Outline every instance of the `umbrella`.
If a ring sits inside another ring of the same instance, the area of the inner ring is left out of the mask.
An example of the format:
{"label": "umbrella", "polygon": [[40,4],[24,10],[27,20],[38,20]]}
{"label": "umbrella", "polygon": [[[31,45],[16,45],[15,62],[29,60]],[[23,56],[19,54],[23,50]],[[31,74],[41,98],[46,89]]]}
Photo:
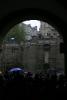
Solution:
{"label": "umbrella", "polygon": [[24,69],[18,68],[13,68],[11,69],[7,72],[12,72],[23,71],[24,73]]}

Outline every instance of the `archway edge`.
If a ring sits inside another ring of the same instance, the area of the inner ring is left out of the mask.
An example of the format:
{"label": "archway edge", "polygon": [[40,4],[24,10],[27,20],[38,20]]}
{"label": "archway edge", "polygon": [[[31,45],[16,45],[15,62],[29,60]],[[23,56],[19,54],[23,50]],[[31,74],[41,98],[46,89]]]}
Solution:
{"label": "archway edge", "polygon": [[4,16],[0,22],[0,26],[1,28],[0,33],[0,37],[4,37],[9,30],[15,25],[23,21],[30,20],[37,20],[44,21],[51,25],[55,28],[56,28],[56,31],[57,29],[62,36],[63,34],[63,39],[64,37],[64,36],[63,32],[64,34],[63,30],[65,27],[64,28],[65,23],[58,17],[50,12],[49,12],[45,10],[38,9],[32,8],[25,8],[27,9],[20,10],[13,12],[10,13],[5,16]]}
{"label": "archway edge", "polygon": [[[65,44],[66,45],[66,42],[65,43],[66,39],[66,33],[65,35],[66,29],[66,23],[56,15],[55,15],[52,13],[46,10],[31,8],[25,8],[27,9],[18,10],[10,13],[3,17],[1,21],[0,22],[0,28],[1,26],[0,33],[0,38],[4,38],[4,37],[9,30],[15,25],[23,21],[28,20],[39,20],[44,21],[48,23],[57,29],[59,32],[63,37],[64,42]],[[66,52],[67,54],[66,50],[66,47],[65,45],[65,54]]]}

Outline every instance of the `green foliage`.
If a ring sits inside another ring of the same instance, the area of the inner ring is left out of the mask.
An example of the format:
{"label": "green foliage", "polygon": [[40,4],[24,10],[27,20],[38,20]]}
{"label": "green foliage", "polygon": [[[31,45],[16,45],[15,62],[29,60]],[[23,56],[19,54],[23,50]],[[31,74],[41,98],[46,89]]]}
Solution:
{"label": "green foliage", "polygon": [[14,26],[7,34],[5,38],[6,41],[9,41],[10,38],[16,38],[14,39],[18,42],[20,42],[25,40],[25,33],[24,28],[22,23],[22,25],[18,24]]}

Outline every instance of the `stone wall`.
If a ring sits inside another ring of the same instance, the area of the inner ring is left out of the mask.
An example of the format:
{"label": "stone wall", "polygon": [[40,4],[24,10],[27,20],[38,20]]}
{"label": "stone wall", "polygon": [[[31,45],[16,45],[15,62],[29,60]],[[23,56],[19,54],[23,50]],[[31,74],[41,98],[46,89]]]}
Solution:
{"label": "stone wall", "polygon": [[[6,70],[8,68],[12,66],[18,66],[22,67],[23,66],[26,71],[30,71],[35,72],[40,71],[44,72],[45,71],[47,67],[60,69],[64,69],[64,56],[63,52],[61,55],[60,50],[60,44],[61,40],[58,36],[58,38],[51,38],[41,39],[37,37],[32,37],[32,40],[31,41],[27,41],[24,43],[18,44],[14,43],[16,44],[3,44],[2,49],[0,53],[0,67],[2,70]],[[46,59],[47,61],[44,60]]]}

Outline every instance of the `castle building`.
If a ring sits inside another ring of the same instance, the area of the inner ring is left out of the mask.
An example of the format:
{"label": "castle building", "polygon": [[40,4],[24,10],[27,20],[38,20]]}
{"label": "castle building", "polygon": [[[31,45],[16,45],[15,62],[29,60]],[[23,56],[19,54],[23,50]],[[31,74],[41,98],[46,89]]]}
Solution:
{"label": "castle building", "polygon": [[[21,42],[19,45],[17,42],[11,43],[13,42],[4,43],[3,45],[2,52],[0,57],[0,61],[1,65],[5,66],[5,69],[7,69],[7,64],[9,68],[10,65],[11,66],[17,65],[19,66],[23,66],[26,71],[32,71],[34,73],[39,72],[37,71],[44,72],[48,69],[50,68],[54,68],[58,70],[64,70],[64,53],[60,53],[60,43],[63,43],[62,35],[61,37],[60,35],[56,29],[51,26],[47,23],[43,22],[41,22],[41,26],[39,31],[37,31],[37,27],[36,26],[32,28],[30,25],[25,25],[24,23],[24,29],[26,32],[25,38],[25,42],[21,41]],[[3,59],[4,56],[4,61]]]}

